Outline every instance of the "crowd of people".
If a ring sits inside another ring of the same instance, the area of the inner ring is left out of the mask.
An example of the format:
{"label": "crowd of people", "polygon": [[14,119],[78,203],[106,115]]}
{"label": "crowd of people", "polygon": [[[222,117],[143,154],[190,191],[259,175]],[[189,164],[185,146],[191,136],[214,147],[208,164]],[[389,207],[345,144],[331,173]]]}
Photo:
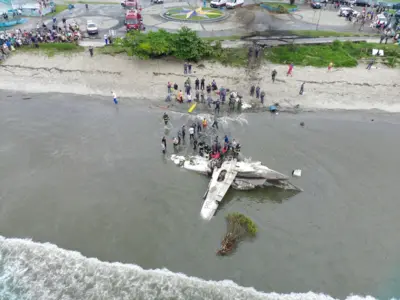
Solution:
{"label": "crowd of people", "polygon": [[[230,140],[227,135],[224,136],[223,143],[220,142],[218,136],[215,137],[211,145],[206,142],[206,138],[208,129],[208,122],[205,117],[201,120],[194,121],[188,128],[190,146],[193,147],[193,151],[202,157],[206,157],[210,159],[221,159],[226,155],[231,155],[234,157],[240,153],[241,145],[234,139]],[[172,138],[172,144],[175,152],[178,152],[181,146],[185,144],[186,138],[186,125],[183,125],[177,132],[176,136]],[[167,141],[164,135],[161,142],[161,150],[165,155],[167,148]],[[167,126],[170,120],[168,114],[164,112],[163,117],[164,125]],[[216,116],[211,127],[217,132],[218,130],[218,120]]]}
{"label": "crowd of people", "polygon": [[11,31],[5,31],[0,34],[0,45],[1,53],[0,59],[2,59],[11,52],[22,46],[28,46],[39,47],[40,43],[63,42],[77,42],[81,37],[81,33],[77,24],[71,24],[67,25],[66,19],[62,18],[62,25],[58,26],[56,18],[54,16],[52,24],[52,28],[50,28],[44,23],[37,22],[36,29],[30,30],[24,30],[18,29]]}

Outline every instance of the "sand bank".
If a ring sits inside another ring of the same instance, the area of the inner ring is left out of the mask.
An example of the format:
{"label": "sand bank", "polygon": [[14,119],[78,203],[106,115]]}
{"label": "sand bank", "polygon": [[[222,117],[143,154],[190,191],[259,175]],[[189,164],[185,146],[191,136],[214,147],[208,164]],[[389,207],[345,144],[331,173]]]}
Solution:
{"label": "sand bank", "polygon": [[[176,82],[181,89],[186,78],[183,72],[182,64],[174,61],[155,60],[143,61],[122,55],[117,56],[97,55],[91,58],[85,53],[69,56],[57,55],[50,58],[44,55],[20,53],[9,58],[1,65],[0,80],[0,89],[20,91],[28,93],[53,92],[111,96],[111,89],[126,103],[133,103],[139,99],[161,104],[165,100],[167,89],[167,81]],[[198,68],[195,64],[191,82],[204,76],[208,82],[215,78],[219,86],[235,89],[244,95],[247,101],[250,84],[258,84],[266,93],[266,105],[277,102],[289,106],[298,104],[307,109],[378,109],[394,112],[400,112],[400,70],[387,68],[379,65],[368,72],[363,65],[349,69],[336,69],[328,73],[326,69],[310,67],[295,67],[293,77],[286,77],[287,66],[266,63],[256,70],[252,71],[238,68],[233,68],[210,62],[203,62],[204,68]],[[270,74],[273,69],[278,71],[277,82],[272,83]],[[306,82],[304,95],[299,96],[299,89],[302,82]]]}

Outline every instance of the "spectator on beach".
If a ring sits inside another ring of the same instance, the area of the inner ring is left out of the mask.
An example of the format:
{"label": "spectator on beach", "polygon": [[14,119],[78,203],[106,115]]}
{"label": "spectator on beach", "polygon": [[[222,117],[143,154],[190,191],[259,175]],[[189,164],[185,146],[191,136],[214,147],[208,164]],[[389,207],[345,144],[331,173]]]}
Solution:
{"label": "spectator on beach", "polygon": [[274,84],[276,76],[277,74],[277,72],[275,69],[273,70],[271,76],[272,74],[272,80]]}
{"label": "spectator on beach", "polygon": [[289,67],[288,68],[287,76],[293,76],[292,73],[294,67],[293,63],[290,63]]}
{"label": "spectator on beach", "polygon": [[367,68],[367,70],[371,70],[371,68],[375,61],[374,58],[372,58],[367,66],[366,70]]}
{"label": "spectator on beach", "polygon": [[328,66],[328,71],[332,71],[331,70],[334,64],[332,63],[334,62],[330,62]]}

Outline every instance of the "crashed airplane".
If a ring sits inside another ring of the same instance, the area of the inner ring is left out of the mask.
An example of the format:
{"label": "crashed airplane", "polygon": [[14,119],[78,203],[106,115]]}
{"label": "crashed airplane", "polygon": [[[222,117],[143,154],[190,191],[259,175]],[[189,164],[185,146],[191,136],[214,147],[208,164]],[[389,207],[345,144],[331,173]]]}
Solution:
{"label": "crashed airplane", "polygon": [[213,216],[226,193],[231,186],[236,189],[243,190],[250,190],[258,187],[271,186],[298,191],[303,191],[289,182],[289,177],[283,174],[268,168],[259,162],[254,162],[246,160],[239,162],[236,158],[230,157],[222,162],[208,159],[209,158],[198,156],[192,156],[185,158],[184,156],[172,155],[171,160],[176,164],[188,170],[196,172],[205,175],[212,176],[208,188],[204,196],[204,202],[201,211],[201,217],[206,220],[210,220]]}

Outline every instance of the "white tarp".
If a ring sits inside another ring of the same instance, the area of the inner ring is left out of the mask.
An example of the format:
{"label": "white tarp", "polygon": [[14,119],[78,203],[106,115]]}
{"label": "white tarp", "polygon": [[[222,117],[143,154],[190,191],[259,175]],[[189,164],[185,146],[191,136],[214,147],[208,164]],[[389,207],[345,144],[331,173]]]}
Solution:
{"label": "white tarp", "polygon": [[384,56],[384,50],[376,49],[372,49],[372,55],[374,56],[378,55],[380,56]]}

